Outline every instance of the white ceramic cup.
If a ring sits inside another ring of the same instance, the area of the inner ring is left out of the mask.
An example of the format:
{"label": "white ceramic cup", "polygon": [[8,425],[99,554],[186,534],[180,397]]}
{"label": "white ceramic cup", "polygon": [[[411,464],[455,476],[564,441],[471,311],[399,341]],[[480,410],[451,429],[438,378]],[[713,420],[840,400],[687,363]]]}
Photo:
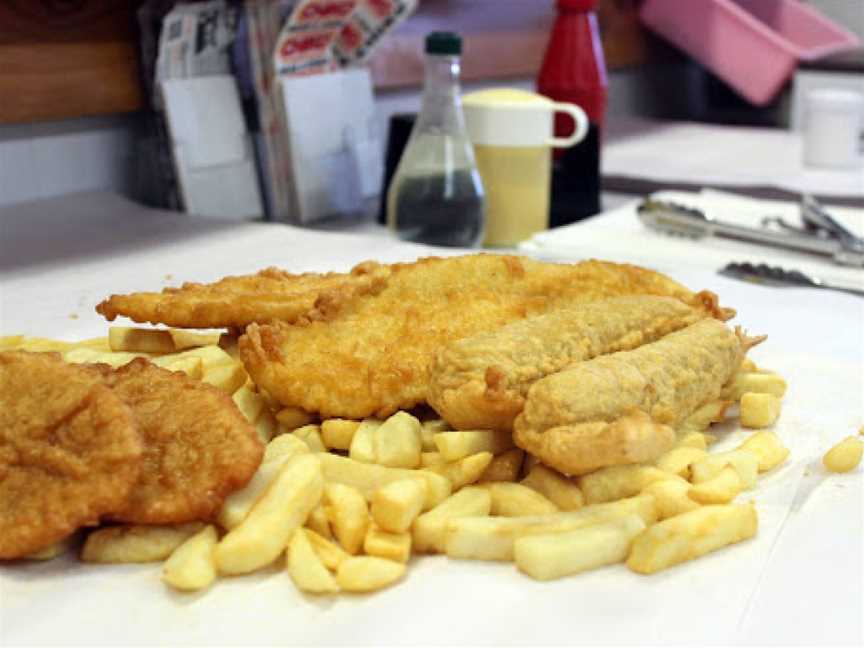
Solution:
{"label": "white ceramic cup", "polygon": [[[507,247],[512,246],[547,228],[550,198],[552,147],[568,147],[582,140],[587,133],[589,125],[585,112],[574,104],[558,103],[536,93],[510,88],[500,88],[475,92],[463,97],[463,107],[468,133],[474,147],[478,167],[484,185],[487,217],[484,245],[492,247]],[[571,115],[575,123],[574,131],[568,137],[554,137],[554,117],[559,111]]]}
{"label": "white ceramic cup", "polygon": [[861,137],[864,127],[864,95],[848,90],[819,89],[809,92],[805,99],[805,121],[803,133],[803,159],[805,165],[811,167],[841,169],[853,169],[862,165]]}

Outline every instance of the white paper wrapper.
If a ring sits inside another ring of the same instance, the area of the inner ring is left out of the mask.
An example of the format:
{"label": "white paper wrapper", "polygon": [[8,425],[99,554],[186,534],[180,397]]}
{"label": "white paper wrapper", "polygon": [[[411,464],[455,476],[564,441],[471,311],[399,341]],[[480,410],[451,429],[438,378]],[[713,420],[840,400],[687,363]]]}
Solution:
{"label": "white paper wrapper", "polygon": [[[298,594],[280,563],[261,575],[221,579],[205,595],[178,595],[159,581],[159,566],[100,566],[79,564],[73,555],[39,564],[17,564],[0,568],[0,643],[11,645],[215,645],[616,645],[861,643],[862,635],[862,472],[824,477],[794,511],[792,505],[805,468],[833,443],[864,425],[864,299],[809,290],[772,290],[751,286],[681,265],[671,275],[693,288],[714,290],[740,313],[734,321],[754,333],[767,333],[770,339],[751,353],[758,365],[781,372],[790,385],[776,430],[793,452],[788,463],[741,497],[756,499],[760,527],[756,538],[653,576],[640,576],[619,565],[543,584],[519,574],[513,565],[451,561],[442,557],[413,558],[405,581],[376,595],[315,598]],[[390,238],[319,233],[282,226],[251,225],[193,230],[190,222],[130,207],[121,201],[94,196],[65,201],[62,208],[79,214],[74,220],[56,218],[87,237],[98,252],[52,264],[23,265],[0,276],[0,334],[20,333],[77,339],[105,334],[106,324],[91,309],[105,295],[251,271],[273,264],[292,270],[343,270],[373,254],[382,261],[407,260],[432,250],[398,243]],[[119,232],[137,232],[138,246],[122,258],[115,250]],[[718,449],[734,446],[747,435],[732,424],[723,427]],[[62,206],[56,200],[32,209],[32,219],[60,212]]]}

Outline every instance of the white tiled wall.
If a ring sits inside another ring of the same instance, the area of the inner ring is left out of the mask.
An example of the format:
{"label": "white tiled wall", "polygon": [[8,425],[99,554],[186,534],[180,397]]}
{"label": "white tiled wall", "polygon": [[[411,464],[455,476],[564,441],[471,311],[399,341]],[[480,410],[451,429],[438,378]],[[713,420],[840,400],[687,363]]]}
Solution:
{"label": "white tiled wall", "polygon": [[40,198],[51,197],[74,192],[105,189],[127,194],[133,189],[133,148],[135,139],[136,121],[134,116],[100,117],[57,122],[0,126],[0,206]]}

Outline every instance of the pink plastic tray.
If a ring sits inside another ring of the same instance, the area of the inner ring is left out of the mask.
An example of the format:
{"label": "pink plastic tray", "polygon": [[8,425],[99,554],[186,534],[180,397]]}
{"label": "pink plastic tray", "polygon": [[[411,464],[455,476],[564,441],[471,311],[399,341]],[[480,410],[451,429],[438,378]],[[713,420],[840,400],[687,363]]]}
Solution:
{"label": "pink plastic tray", "polygon": [[797,0],[644,0],[640,13],[641,20],[653,30],[685,51],[716,74],[754,104],[762,106],[771,100],[793,73],[799,60],[810,60],[852,48],[859,44],[858,37]]}

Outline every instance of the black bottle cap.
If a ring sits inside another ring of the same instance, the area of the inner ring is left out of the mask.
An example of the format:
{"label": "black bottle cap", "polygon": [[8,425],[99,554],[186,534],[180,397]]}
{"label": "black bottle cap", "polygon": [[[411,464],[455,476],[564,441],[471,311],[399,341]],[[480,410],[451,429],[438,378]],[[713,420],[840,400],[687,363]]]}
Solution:
{"label": "black bottle cap", "polygon": [[427,54],[444,55],[461,55],[462,49],[462,40],[459,34],[451,32],[433,32],[427,35],[425,43],[425,50]]}

